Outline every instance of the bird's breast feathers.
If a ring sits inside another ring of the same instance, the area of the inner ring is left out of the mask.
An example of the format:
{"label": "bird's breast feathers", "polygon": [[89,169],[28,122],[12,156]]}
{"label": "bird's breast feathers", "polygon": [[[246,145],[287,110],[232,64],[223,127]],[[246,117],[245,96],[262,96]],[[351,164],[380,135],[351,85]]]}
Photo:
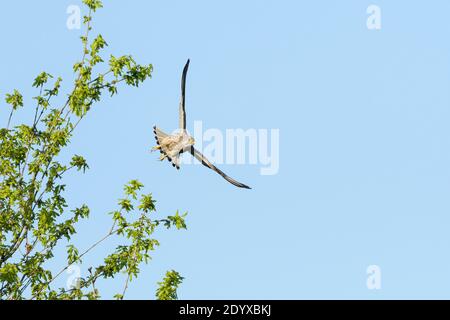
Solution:
{"label": "bird's breast feathers", "polygon": [[161,140],[160,142],[162,147],[169,155],[173,157],[177,155],[183,150],[191,146],[192,145],[191,141],[191,137],[185,133],[181,133],[179,134],[173,135],[169,135]]}

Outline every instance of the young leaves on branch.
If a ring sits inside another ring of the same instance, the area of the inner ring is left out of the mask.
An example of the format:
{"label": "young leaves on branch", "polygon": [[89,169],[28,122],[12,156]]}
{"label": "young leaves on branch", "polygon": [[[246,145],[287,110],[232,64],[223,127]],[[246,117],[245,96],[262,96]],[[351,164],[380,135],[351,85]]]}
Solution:
{"label": "young leaves on branch", "polygon": [[164,277],[163,281],[158,283],[159,286],[157,290],[156,295],[157,300],[177,300],[178,298],[177,294],[177,290],[179,286],[182,282],[184,278],[180,276],[181,275],[177,272],[173,270],[167,272],[165,277]]}

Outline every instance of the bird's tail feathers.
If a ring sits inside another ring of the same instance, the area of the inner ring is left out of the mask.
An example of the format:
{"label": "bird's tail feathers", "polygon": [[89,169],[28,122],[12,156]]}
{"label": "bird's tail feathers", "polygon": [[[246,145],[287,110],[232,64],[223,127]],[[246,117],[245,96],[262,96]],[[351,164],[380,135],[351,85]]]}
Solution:
{"label": "bird's tail feathers", "polygon": [[167,160],[172,163],[172,166],[178,168],[176,169],[180,169],[180,162],[179,155],[174,156],[176,157],[169,156],[168,152],[162,143],[162,140],[168,136],[168,134],[167,134],[155,126],[154,125],[153,130],[157,144],[158,145],[151,150],[155,150],[154,151],[158,150],[162,153],[160,160],[164,160],[165,158],[169,159]]}

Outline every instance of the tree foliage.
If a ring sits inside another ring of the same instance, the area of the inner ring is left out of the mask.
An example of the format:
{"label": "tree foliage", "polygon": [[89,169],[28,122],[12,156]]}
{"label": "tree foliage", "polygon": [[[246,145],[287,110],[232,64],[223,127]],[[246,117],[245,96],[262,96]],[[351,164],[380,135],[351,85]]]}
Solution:
{"label": "tree foliage", "polygon": [[165,277],[162,282],[158,282],[159,286],[156,293],[156,296],[158,300],[176,300],[177,298],[177,289],[178,287],[182,282],[184,278],[177,272],[173,270],[167,272]]}
{"label": "tree foliage", "polygon": [[[72,66],[76,76],[71,90],[62,102],[58,103],[62,80],[42,71],[34,80],[32,85],[39,93],[33,98],[36,106],[29,111],[34,113],[33,123],[12,125],[16,110],[24,107],[23,97],[17,89],[6,95],[5,103],[11,108],[5,127],[0,130],[0,299],[97,299],[101,297],[96,285],[100,279],[111,279],[123,272],[126,276],[123,290],[114,296],[118,299],[123,299],[130,281],[138,276],[142,264],[148,263],[151,252],[160,244],[153,235],[156,228],[167,228],[186,229],[185,216],[177,214],[161,219],[156,218],[155,201],[151,194],[142,194],[143,185],[137,180],[130,181],[124,188],[124,197],[119,200],[117,209],[111,213],[111,226],[98,241],[82,251],[70,242],[76,231],[77,222],[89,218],[90,209],[85,205],[69,210],[64,193],[65,189],[64,178],[67,172],[75,170],[83,172],[89,168],[87,161],[81,155],[74,155],[69,163],[63,163],[58,159],[62,149],[67,146],[78,125],[105,93],[114,96],[118,91],[120,85],[137,86],[152,76],[152,65],[140,65],[129,55],[119,57],[111,56],[106,64],[100,54],[107,44],[102,36],[98,35],[91,39],[92,14],[103,5],[100,0],[82,0],[90,12],[82,19],[86,30],[82,38],[82,58]],[[73,264],[83,264],[83,258],[95,248],[113,236],[122,239],[125,244],[118,246],[99,265],[88,267],[89,274],[79,279],[78,285],[72,288],[55,288],[55,280]],[[170,271],[160,285],[157,294],[158,299],[176,299],[176,290],[182,279],[175,271]],[[58,270],[47,270],[48,262],[54,259],[55,249],[66,244],[66,263]],[[105,68],[105,72],[95,72],[93,67]]]}

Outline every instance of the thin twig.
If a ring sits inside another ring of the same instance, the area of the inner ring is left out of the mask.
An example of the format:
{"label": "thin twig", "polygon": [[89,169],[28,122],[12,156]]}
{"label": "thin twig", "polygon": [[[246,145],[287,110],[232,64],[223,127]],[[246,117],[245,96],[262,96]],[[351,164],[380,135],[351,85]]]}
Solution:
{"label": "thin twig", "polygon": [[[109,232],[103,237],[87,249],[80,255],[78,256],[78,260],[79,260],[93,249],[99,245],[101,243],[116,233],[120,229],[116,229],[115,231]],[[72,265],[76,262],[72,262],[67,265],[56,274],[51,280],[46,283],[46,286],[48,286],[65,271]],[[43,291],[44,287],[42,289],[30,298],[30,300],[32,300]]]}
{"label": "thin twig", "polygon": [[12,108],[9,116],[7,125],[7,129],[9,129],[10,124],[14,110],[13,108]]}

